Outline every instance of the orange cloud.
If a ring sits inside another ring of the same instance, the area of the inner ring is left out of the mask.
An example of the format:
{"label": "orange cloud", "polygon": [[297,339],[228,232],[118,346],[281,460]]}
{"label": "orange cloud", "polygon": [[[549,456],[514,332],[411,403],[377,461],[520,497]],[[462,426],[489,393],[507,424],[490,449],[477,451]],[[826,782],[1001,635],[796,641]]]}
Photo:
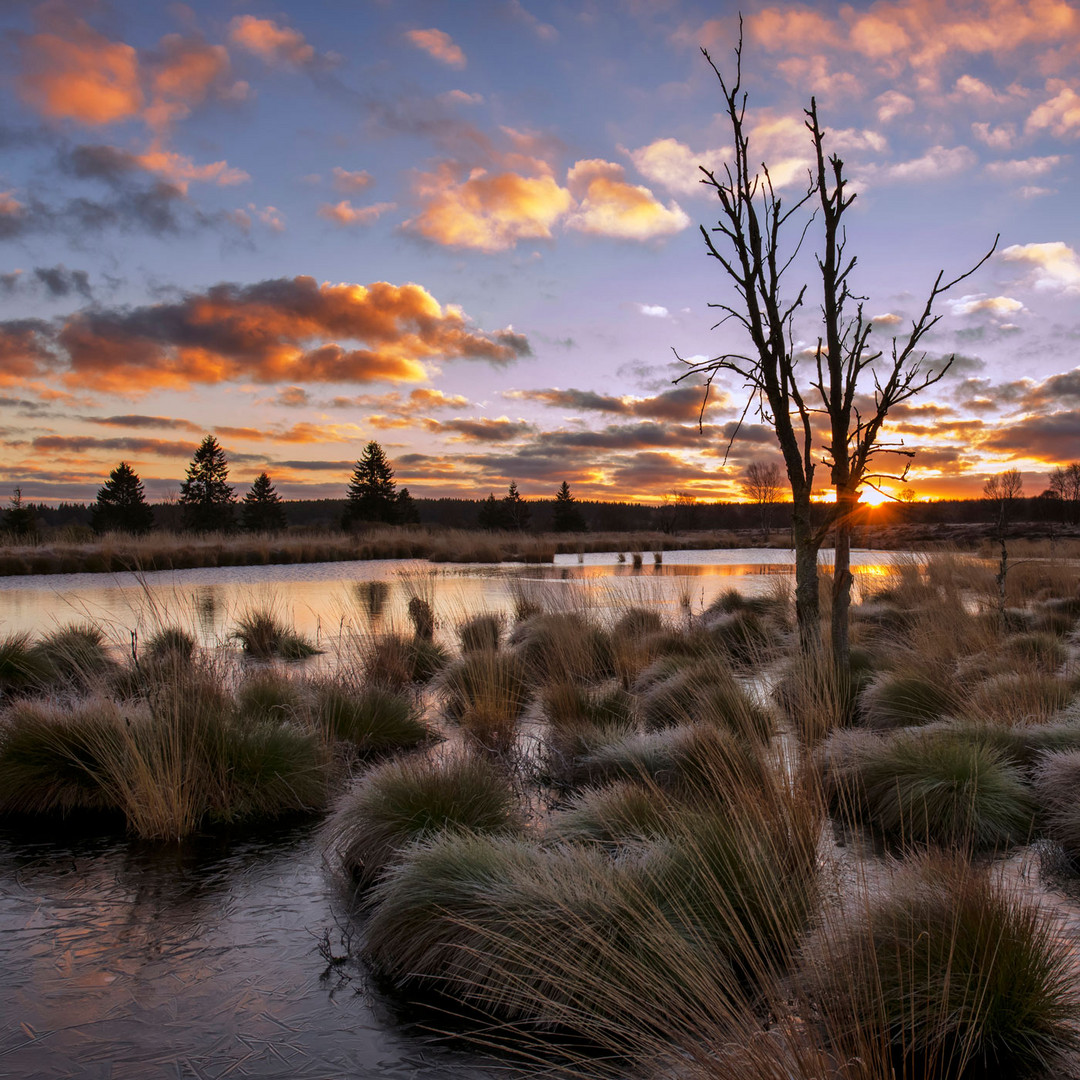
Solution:
{"label": "orange cloud", "polygon": [[223,160],[198,166],[189,156],[165,149],[156,143],[149,150],[133,157],[133,162],[146,171],[161,176],[185,195],[190,181],[209,182],[223,187],[243,183],[251,179],[250,174],[241,169],[230,166]]}
{"label": "orange cloud", "polygon": [[628,153],[637,171],[651,181],[660,184],[668,190],[680,194],[689,195],[703,192],[701,167],[714,171],[721,169],[730,154],[726,148],[709,150],[695,153],[686,145],[672,138],[661,138],[646,146]]}
{"label": "orange cloud", "polygon": [[347,194],[360,192],[370,186],[373,182],[372,176],[366,171],[350,171],[336,165],[332,171],[334,189]]}
{"label": "orange cloud", "polygon": [[439,244],[494,252],[512,248],[520,239],[549,239],[554,224],[571,208],[572,196],[549,175],[529,177],[510,172],[491,175],[482,169],[474,170],[465,181],[458,180],[454,167],[446,163],[434,173],[420,174],[414,188],[425,204],[420,214],[405,222],[403,227]]}
{"label": "orange cloud", "polygon": [[568,227],[594,235],[636,240],[647,240],[681,231],[690,224],[690,219],[674,201],[665,206],[659,202],[648,188],[626,182],[623,178],[624,171],[621,165],[600,160],[584,160],[576,163],[568,172],[568,185],[581,202],[567,220]]}
{"label": "orange cloud", "polygon": [[139,115],[144,99],[136,50],[127,44],[111,41],[95,31],[81,20],[73,20],[67,34],[39,33],[23,38],[20,50],[20,70],[16,85],[23,100],[49,119],[70,119],[96,127]]}
{"label": "orange cloud", "polygon": [[[174,302],[129,309],[88,309],[68,317],[59,327],[16,320],[0,324],[0,356],[11,356],[3,369],[31,376],[59,366],[66,384],[122,393],[141,393],[157,387],[183,388],[198,383],[210,384],[243,379],[259,383],[368,382],[417,382],[429,377],[425,361],[438,358],[466,358],[504,364],[530,352],[526,338],[510,329],[487,333],[471,328],[459,307],[441,304],[422,287],[414,284],[320,285],[309,277],[263,281],[249,286],[222,284]],[[337,339],[357,344],[346,348]]]}
{"label": "orange cloud", "polygon": [[467,63],[465,55],[459,46],[455,44],[449,34],[434,28],[408,31],[404,36],[406,40],[416,47],[426,52],[435,59],[453,68],[462,69]]}
{"label": "orange cloud", "polygon": [[300,32],[288,27],[281,26],[273,20],[260,18],[250,15],[241,15],[233,18],[229,25],[229,36],[231,41],[259,57],[268,64],[301,67],[312,62],[315,57],[315,51]]}
{"label": "orange cloud", "polygon": [[340,226],[368,225],[374,222],[385,212],[395,209],[397,204],[392,202],[383,202],[363,207],[353,207],[349,200],[342,200],[336,204],[325,203],[320,206],[317,212],[319,216]]}

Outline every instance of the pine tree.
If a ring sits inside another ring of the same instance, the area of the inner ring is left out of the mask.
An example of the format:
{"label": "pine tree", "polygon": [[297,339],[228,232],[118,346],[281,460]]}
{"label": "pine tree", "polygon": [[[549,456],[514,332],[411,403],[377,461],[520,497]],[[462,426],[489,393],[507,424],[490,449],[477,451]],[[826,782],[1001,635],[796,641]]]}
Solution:
{"label": "pine tree", "polygon": [[503,500],[508,522],[508,527],[516,531],[524,531],[528,529],[531,518],[531,512],[527,503],[517,490],[516,482],[512,481],[509,487],[507,496]]}
{"label": "pine tree", "polygon": [[493,493],[489,493],[489,497],[481,502],[477,517],[477,528],[493,531],[510,529],[510,523],[505,500],[497,500]]}
{"label": "pine tree", "polygon": [[213,436],[207,435],[195,453],[180,490],[179,503],[183,509],[185,526],[194,531],[201,532],[229,530],[233,523],[235,495],[232,487],[227,483],[228,465],[224,451]]}
{"label": "pine tree", "polygon": [[398,496],[391,467],[380,445],[372,440],[367,445],[356,465],[347,490],[348,501],[343,518],[343,526],[347,528],[362,523],[396,524],[399,520]]}
{"label": "pine tree", "polygon": [[579,507],[569,488],[568,483],[564,480],[555,498],[553,529],[557,532],[580,532],[587,531],[587,526]]}
{"label": "pine tree", "polygon": [[4,512],[3,527],[14,535],[20,537],[29,537],[37,533],[37,519],[32,505],[24,503],[22,499],[21,487],[14,487],[10,505]]}
{"label": "pine tree", "polygon": [[418,507],[407,487],[403,487],[397,492],[396,501],[398,523],[403,525],[420,524],[420,519]]}
{"label": "pine tree", "polygon": [[119,531],[140,534],[150,530],[154,523],[153,511],[146,502],[144,489],[141,479],[127,463],[122,461],[110,474],[108,479],[97,493],[97,500],[91,510],[91,524],[95,532]]}
{"label": "pine tree", "polygon": [[243,529],[252,532],[273,532],[282,530],[286,527],[287,521],[283,504],[267,472],[262,472],[253,482],[250,490],[244,497],[241,513]]}

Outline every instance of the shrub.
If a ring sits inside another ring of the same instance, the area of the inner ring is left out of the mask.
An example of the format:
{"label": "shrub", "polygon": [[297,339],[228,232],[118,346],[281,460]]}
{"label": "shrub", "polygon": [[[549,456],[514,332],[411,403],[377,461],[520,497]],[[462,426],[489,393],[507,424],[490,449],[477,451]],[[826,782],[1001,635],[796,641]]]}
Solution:
{"label": "shrub", "polygon": [[317,685],[315,711],[317,719],[332,738],[349,743],[363,755],[369,755],[415,748],[430,738],[431,733],[413,699],[403,694],[377,686],[371,686],[359,691],[352,691],[340,684],[327,682]]}
{"label": "shrub", "polygon": [[1030,838],[1035,804],[1018,771],[990,746],[971,741],[961,732],[944,728],[929,732],[901,732],[885,740],[866,742],[854,755],[849,793],[855,812],[877,833],[890,840],[911,844],[933,844],[991,851]]}
{"label": "shrub", "polygon": [[973,1076],[1020,1077],[1051,1072],[1061,1055],[1077,1046],[1075,1019],[1078,1004],[1070,944],[1036,906],[955,855],[921,860],[898,871],[885,895],[867,896],[830,919],[807,952],[802,982],[840,1059],[879,1061],[880,1074],[914,1077],[956,1078]]}
{"label": "shrub", "polygon": [[530,687],[526,665],[517,654],[505,652],[481,651],[467,654],[443,672],[440,682],[447,712],[480,747],[500,751],[509,750],[517,737],[517,723],[529,699]]}
{"label": "shrub", "polygon": [[300,660],[315,655],[320,651],[306,638],[285,626],[269,611],[248,611],[240,617],[234,636],[239,640],[246,655],[254,659],[266,660],[276,658],[288,660]]}
{"label": "shrub", "polygon": [[506,773],[488,761],[471,755],[447,759],[416,757],[388,761],[369,770],[354,789],[339,801],[327,828],[329,842],[346,871],[363,886],[371,886],[403,849],[413,843],[446,831],[511,835],[521,831],[522,815]]}
{"label": "shrub", "polygon": [[953,708],[952,694],[931,674],[924,674],[914,671],[894,671],[880,673],[862,691],[859,701],[863,722],[871,728],[887,729],[925,724],[938,720]]}
{"label": "shrub", "polygon": [[73,708],[26,702],[17,703],[8,710],[0,723],[0,812],[33,815],[66,815],[80,811],[105,811],[119,809],[107,779],[123,756],[123,717],[113,702],[94,700]]}

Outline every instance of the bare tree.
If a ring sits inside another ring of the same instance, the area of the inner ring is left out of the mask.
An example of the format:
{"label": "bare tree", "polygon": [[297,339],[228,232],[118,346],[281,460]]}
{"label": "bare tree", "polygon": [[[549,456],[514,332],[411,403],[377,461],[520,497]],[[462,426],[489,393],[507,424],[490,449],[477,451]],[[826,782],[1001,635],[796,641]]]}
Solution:
{"label": "bare tree", "polygon": [[1007,535],[1009,519],[1015,502],[1022,496],[1022,477],[1016,467],[990,477],[985,481],[983,489],[983,498],[992,504],[995,520],[995,534],[1000,546],[999,569],[995,578],[997,585],[1000,617],[1004,620],[1006,603],[1006,585],[1008,569]]}
{"label": "bare tree", "polygon": [[[720,222],[711,230],[701,227],[709,256],[718,260],[737,292],[737,302],[714,304],[723,314],[719,324],[732,319],[746,332],[750,347],[745,354],[727,353],[700,363],[690,362],[686,376],[705,376],[704,411],[713,379],[727,371],[740,378],[748,394],[743,418],[752,410],[775,430],[792,494],[796,576],[796,609],[801,645],[809,651],[820,643],[817,558],[824,539],[832,530],[836,548],[831,631],[834,662],[845,671],[849,660],[848,620],[851,588],[850,555],[851,531],[862,485],[903,478],[907,464],[898,477],[881,471],[877,456],[888,451],[911,458],[911,451],[881,440],[888,411],[942,379],[952,360],[928,367],[919,343],[941,318],[932,311],[941,296],[988,260],[997,244],[969,270],[949,280],[940,271],[906,337],[892,339],[891,350],[871,348],[872,323],[864,316],[863,299],[850,289],[856,257],[848,254],[843,218],[853,201],[839,156],[828,156],[814,97],[804,115],[814,158],[805,192],[788,207],[776,191],[767,166],[753,164],[745,122],[747,96],[741,85],[741,33],[733,83],[728,83],[706,50],[701,50],[718,79],[733,140],[733,158],[720,175],[702,167],[703,182],[714,190],[720,205]],[[784,279],[812,226],[819,219],[821,228],[817,258],[821,292],[821,334],[804,365],[795,351],[795,321],[806,296],[807,284],[786,296]],[[811,515],[817,464],[828,466],[836,503],[815,524]]]}
{"label": "bare tree", "polygon": [[1061,500],[1064,518],[1075,524],[1080,517],[1080,463],[1074,462],[1065,467],[1056,467],[1049,475],[1049,489]]}
{"label": "bare tree", "polygon": [[748,466],[745,477],[740,483],[747,498],[759,507],[762,536],[767,541],[770,533],[769,508],[780,501],[783,490],[783,473],[777,463],[755,461]]}

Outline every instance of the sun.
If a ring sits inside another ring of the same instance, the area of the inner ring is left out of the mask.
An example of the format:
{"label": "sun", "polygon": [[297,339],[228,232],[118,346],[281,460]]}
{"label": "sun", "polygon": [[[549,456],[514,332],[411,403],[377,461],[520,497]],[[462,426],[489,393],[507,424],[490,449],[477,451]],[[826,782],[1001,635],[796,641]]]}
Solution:
{"label": "sun", "polygon": [[862,504],[873,507],[880,505],[889,500],[889,496],[875,488],[864,484],[860,489],[861,500]]}

